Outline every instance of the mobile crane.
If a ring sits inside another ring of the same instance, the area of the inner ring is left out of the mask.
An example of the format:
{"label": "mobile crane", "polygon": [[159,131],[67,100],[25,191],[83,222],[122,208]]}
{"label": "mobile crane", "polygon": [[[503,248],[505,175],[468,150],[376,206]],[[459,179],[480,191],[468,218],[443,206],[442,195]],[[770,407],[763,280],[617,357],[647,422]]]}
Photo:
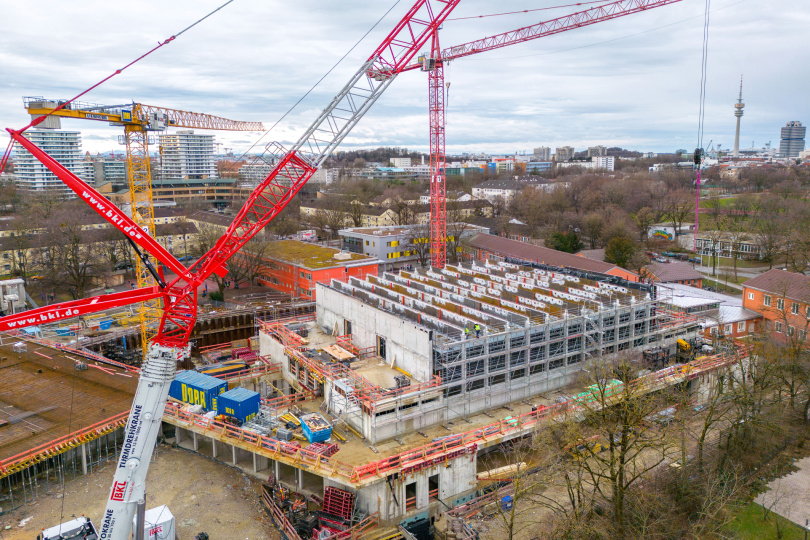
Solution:
{"label": "mobile crane", "polygon": [[[225,263],[284,208],[365,114],[444,21],[461,0],[416,0],[405,15],[289,151],[276,142],[266,149],[278,159],[273,170],[254,190],[216,245],[188,269],[120,209],[23,136],[23,130],[7,129],[13,140],[28,151],[68,186],[82,200],[136,245],[174,272],[178,276],[166,284],[150,263],[147,267],[156,285],[96,297],[56,304],[1,318],[0,331],[14,330],[45,322],[54,322],[129,304],[161,299],[164,307],[157,333],[149,346],[124,434],[124,443],[115,471],[110,494],[97,536],[101,540],[127,540],[129,536],[137,506],[144,499],[146,474],[155,445],[170,385],[175,375],[177,359],[189,353],[188,342],[197,316],[197,287],[211,274],[226,275]],[[81,524],[77,533],[89,538],[91,523]],[[32,126],[45,121],[46,115],[35,119]]]}
{"label": "mobile crane", "polygon": [[[439,50],[436,32],[461,0],[416,0],[406,14],[289,151],[276,142],[265,149],[277,159],[275,167],[251,194],[226,231],[213,248],[189,268],[185,267],[130,218],[93,189],[24,137],[21,130],[7,129],[11,137],[39,160],[83,200],[134,243],[177,274],[169,284],[164,282],[150,264],[146,266],[157,282],[152,286],[91,298],[62,303],[0,318],[0,331],[14,330],[32,325],[58,321],[133,303],[161,299],[164,307],[157,333],[149,347],[125,430],[124,444],[114,475],[113,483],[98,535],[102,540],[123,540],[128,539],[137,504],[143,505],[147,470],[155,445],[170,385],[175,373],[177,359],[189,353],[188,342],[197,316],[197,286],[213,273],[226,275],[225,263],[259,231],[278,215],[402,71],[406,70],[421,47],[431,40],[433,54]],[[80,524],[79,534],[85,534],[89,522]],[[442,152],[435,163],[443,162],[443,133],[441,139]],[[631,0],[627,3],[643,4],[645,0]]]}

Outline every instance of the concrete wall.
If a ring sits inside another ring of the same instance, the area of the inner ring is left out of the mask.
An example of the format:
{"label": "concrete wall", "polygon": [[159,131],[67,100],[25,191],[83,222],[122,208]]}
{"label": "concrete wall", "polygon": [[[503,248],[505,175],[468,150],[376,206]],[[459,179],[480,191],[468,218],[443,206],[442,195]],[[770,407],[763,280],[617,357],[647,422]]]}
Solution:
{"label": "concrete wall", "polygon": [[[467,454],[448,460],[447,464],[443,463],[411,474],[399,475],[396,479],[392,476],[377,483],[362,487],[358,491],[328,478],[324,478],[324,487],[332,486],[356,493],[358,507],[367,513],[380,512],[380,521],[397,523],[411,515],[429,510],[435,513],[444,509],[438,501],[429,501],[429,478],[435,475],[439,476],[439,498],[450,506],[453,500],[476,489],[476,454]],[[414,482],[416,489],[416,506],[406,511],[406,487]]]}
{"label": "concrete wall", "polygon": [[317,287],[317,306],[316,310],[317,322],[327,333],[331,333],[336,324],[341,331],[345,328],[344,324],[347,319],[352,323],[353,344],[359,348],[378,347],[377,336],[384,336],[386,340],[385,361],[410,373],[416,381],[427,382],[432,376],[430,331],[397,315],[371,307],[358,300],[337,292],[319,283]]}

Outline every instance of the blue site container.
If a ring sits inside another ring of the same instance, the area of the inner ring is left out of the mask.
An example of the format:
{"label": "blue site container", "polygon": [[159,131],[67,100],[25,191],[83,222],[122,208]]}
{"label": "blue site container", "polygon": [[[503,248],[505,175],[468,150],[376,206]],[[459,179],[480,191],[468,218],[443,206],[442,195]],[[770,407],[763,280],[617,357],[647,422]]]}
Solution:
{"label": "blue site container", "polygon": [[177,373],[175,379],[171,384],[169,394],[174,399],[194,405],[200,405],[205,411],[215,411],[217,407],[217,400],[219,395],[227,391],[228,387],[228,383],[214,377],[198,373],[195,371],[190,370]]}
{"label": "blue site container", "polygon": [[225,415],[237,419],[240,423],[244,423],[253,419],[259,411],[260,405],[260,394],[243,388],[236,388],[218,396],[216,408],[218,415]]}
{"label": "blue site container", "polygon": [[310,443],[323,442],[327,440],[331,437],[332,427],[324,418],[320,413],[310,413],[300,416],[302,430],[307,439]]}

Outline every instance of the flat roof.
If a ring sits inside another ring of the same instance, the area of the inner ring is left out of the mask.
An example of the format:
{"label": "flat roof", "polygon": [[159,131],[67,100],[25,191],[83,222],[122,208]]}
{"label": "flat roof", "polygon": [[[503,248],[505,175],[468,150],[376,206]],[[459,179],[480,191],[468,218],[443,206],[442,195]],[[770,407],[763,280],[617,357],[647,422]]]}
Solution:
{"label": "flat roof", "polygon": [[686,308],[718,303],[722,306],[729,306],[742,307],[742,298],[709,291],[686,285],[673,283],[656,283],[658,301],[681,308]]}
{"label": "flat roof", "polygon": [[[339,230],[339,234],[345,235],[350,233],[377,237],[402,236],[409,235],[413,230],[418,228],[424,231],[426,226],[382,226],[380,227],[348,228]],[[463,232],[472,232],[489,230],[487,228],[476,225],[465,223],[467,229]],[[454,223],[447,223],[448,227]]]}
{"label": "flat roof", "polygon": [[[307,269],[319,269],[343,266],[351,266],[364,263],[377,263],[377,259],[366,255],[348,252],[316,244],[294,240],[281,240],[269,243],[267,258],[273,260],[294,264]],[[338,254],[342,258],[334,258]]]}

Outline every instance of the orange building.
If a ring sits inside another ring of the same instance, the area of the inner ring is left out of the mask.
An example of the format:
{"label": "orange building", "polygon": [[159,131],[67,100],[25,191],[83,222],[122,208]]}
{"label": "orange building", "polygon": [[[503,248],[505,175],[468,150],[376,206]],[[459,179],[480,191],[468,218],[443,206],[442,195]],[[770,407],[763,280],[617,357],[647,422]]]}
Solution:
{"label": "orange building", "polygon": [[345,281],[350,277],[364,278],[368,275],[378,275],[378,260],[361,254],[347,252],[332,248],[310,243],[292,240],[284,240],[271,243],[267,251],[270,254],[264,257],[265,265],[262,271],[262,277],[256,281],[260,284],[301,299],[315,300],[315,283],[329,283],[333,279]]}
{"label": "orange building", "polygon": [[808,328],[810,324],[810,276],[777,269],[772,269],[742,284],[743,286],[743,307],[761,313],[766,322],[766,328],[776,336],[782,335],[802,339],[806,339]]}

